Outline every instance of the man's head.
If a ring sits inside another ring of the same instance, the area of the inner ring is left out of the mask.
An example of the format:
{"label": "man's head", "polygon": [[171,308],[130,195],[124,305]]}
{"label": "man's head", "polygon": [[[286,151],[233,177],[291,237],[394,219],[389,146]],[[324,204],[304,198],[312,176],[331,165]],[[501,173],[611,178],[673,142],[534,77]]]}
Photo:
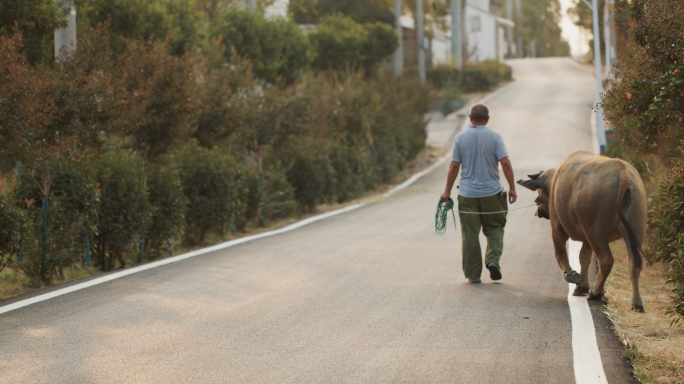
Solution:
{"label": "man's head", "polygon": [[473,105],[470,109],[469,115],[471,123],[475,126],[483,126],[487,124],[489,120],[489,108],[485,104],[480,103]]}

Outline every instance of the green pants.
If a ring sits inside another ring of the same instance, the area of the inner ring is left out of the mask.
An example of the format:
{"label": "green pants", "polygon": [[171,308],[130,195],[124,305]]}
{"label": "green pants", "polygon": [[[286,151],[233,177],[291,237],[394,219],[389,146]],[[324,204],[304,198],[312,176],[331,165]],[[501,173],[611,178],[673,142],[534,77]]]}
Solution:
{"label": "green pants", "polygon": [[[507,213],[489,214],[479,214],[459,213],[462,236],[462,265],[465,277],[469,279],[480,278],[482,273],[482,256],[479,239],[479,235],[481,228],[487,239],[487,247],[485,257],[485,265],[493,263],[500,267],[500,260],[503,250],[504,229],[506,222]],[[497,195],[481,198],[468,198],[458,195],[458,210],[466,212],[493,212],[507,210],[506,196]]]}

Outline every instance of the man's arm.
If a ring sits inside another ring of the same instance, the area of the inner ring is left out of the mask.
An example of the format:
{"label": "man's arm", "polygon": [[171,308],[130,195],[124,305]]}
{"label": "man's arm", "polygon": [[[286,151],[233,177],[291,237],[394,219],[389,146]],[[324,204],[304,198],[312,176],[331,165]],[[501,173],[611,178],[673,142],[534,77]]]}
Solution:
{"label": "man's arm", "polygon": [[460,167],[461,163],[455,161],[451,161],[447,177],[447,181],[445,190],[440,198],[443,202],[447,202],[450,197],[453,186],[458,174]]}
{"label": "man's arm", "polygon": [[514,203],[517,199],[517,194],[515,190],[514,174],[511,163],[509,157],[503,157],[500,161],[505,177],[509,185],[509,203]]}

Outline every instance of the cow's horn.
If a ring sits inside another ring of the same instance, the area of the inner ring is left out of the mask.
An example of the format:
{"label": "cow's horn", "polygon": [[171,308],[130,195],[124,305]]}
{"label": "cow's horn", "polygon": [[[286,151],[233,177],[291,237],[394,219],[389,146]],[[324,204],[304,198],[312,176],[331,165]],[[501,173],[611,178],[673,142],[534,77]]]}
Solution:
{"label": "cow's horn", "polygon": [[542,171],[538,172],[540,173],[533,174],[529,174],[528,177],[533,180],[537,180],[541,175],[544,172]]}

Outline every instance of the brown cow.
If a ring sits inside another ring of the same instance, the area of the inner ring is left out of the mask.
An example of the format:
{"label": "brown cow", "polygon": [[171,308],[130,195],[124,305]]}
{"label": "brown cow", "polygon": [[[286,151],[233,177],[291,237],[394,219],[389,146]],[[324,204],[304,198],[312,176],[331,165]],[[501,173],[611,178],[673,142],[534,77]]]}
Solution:
{"label": "brown cow", "polygon": [[[550,169],[528,176],[531,180],[519,180],[519,184],[534,191],[539,190],[539,196],[535,201],[538,205],[538,217],[550,219],[556,258],[567,282],[577,284],[573,294],[577,296],[587,294],[587,300],[601,300],[604,294],[604,284],[612,268],[614,260],[608,243],[623,238],[628,248],[630,277],[633,291],[631,306],[635,311],[643,312],[643,303],[639,291],[638,282],[642,266],[642,246],[645,235],[647,208],[645,190],[641,179],[635,168],[625,161],[596,155],[579,150],[567,156],[557,169]],[[580,252],[581,273],[579,274],[569,266],[566,244],[568,238],[584,243]],[[588,278],[588,271],[593,250],[596,255],[599,267],[599,273],[590,291]]]}

